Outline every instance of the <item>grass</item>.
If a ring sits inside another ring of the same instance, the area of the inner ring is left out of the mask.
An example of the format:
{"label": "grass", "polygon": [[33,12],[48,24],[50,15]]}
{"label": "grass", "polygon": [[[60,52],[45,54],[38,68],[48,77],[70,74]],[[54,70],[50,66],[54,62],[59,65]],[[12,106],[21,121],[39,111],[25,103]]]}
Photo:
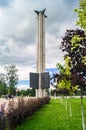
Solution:
{"label": "grass", "polygon": [[[22,125],[18,126],[17,127],[15,130],[82,130],[82,126],[81,115],[80,103],[80,99],[73,99],[71,100],[72,104],[72,117],[70,117],[70,113],[69,109],[70,99],[67,99],[67,102],[68,106],[66,111],[66,99],[63,99],[63,102],[61,103],[60,99],[52,99],[49,104],[46,105],[32,116],[28,118],[27,119]],[[86,99],[84,99],[84,105],[85,103],[84,109],[85,107],[85,114],[86,112]],[[86,115],[85,116],[86,118]]]}

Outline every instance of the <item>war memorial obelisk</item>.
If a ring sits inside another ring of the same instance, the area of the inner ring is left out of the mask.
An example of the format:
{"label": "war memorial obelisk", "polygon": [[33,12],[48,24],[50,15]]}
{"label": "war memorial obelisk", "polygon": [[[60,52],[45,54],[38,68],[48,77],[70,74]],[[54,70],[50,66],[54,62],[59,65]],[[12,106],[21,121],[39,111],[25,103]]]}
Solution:
{"label": "war memorial obelisk", "polygon": [[37,72],[35,73],[30,73],[30,87],[34,88],[36,91],[36,97],[44,97],[45,95],[45,89],[50,87],[50,81],[49,72],[45,72],[45,19],[47,16],[45,14],[45,10],[47,9],[45,9],[41,11],[34,10],[37,15],[38,30],[37,31],[38,36],[37,47]]}
{"label": "war memorial obelisk", "polygon": [[37,73],[39,73],[39,87],[40,88],[36,89],[36,94],[38,97],[42,97],[44,93],[44,91],[41,87],[41,73],[45,72],[45,17],[46,19],[45,10],[47,9],[45,9],[41,11],[36,11],[35,9],[35,11],[37,15],[38,27],[38,36],[37,51]]}

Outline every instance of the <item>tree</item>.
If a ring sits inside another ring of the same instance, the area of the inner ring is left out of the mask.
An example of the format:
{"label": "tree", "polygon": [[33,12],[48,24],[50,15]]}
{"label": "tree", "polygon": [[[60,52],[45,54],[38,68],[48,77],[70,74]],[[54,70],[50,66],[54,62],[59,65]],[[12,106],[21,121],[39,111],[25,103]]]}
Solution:
{"label": "tree", "polygon": [[75,29],[77,30],[67,30],[61,44],[61,49],[66,52],[65,57],[65,58],[69,57],[70,59],[69,63],[68,63],[71,69],[70,72],[71,70],[71,76],[72,84],[74,85],[78,85],[82,90],[82,92],[85,88],[86,82],[86,77],[85,79],[86,73],[86,58],[85,60],[86,54],[86,43],[85,34],[83,30]]}
{"label": "tree", "polygon": [[4,74],[0,74],[0,96],[8,94],[7,93],[7,86],[5,80],[5,75]]}
{"label": "tree", "polygon": [[17,92],[17,96],[22,96],[20,95],[25,96],[35,96],[35,89],[28,89],[26,90],[20,90]]}
{"label": "tree", "polygon": [[17,84],[18,80],[18,74],[17,73],[18,71],[15,65],[8,65],[10,66],[5,66],[6,74],[6,78],[9,89],[9,92],[7,92],[11,95],[15,95],[16,94],[16,90],[15,85]]}
{"label": "tree", "polygon": [[[78,15],[78,19],[76,23],[78,24],[76,25],[80,25],[80,27],[84,29],[85,33],[85,39],[84,37],[85,41],[85,53],[86,51],[86,0],[79,0],[79,8],[74,10],[76,11]],[[82,118],[82,124],[83,130],[85,130],[85,125],[84,116],[84,112],[83,103],[82,94],[81,97],[81,104]],[[86,52],[82,59],[83,64],[84,62],[85,68],[84,66],[85,69],[86,70]],[[83,78],[81,77],[79,77],[78,80],[78,82],[80,78],[80,82],[82,79],[82,83],[81,86],[83,84],[83,86],[85,86],[86,84],[86,78],[85,78],[85,83],[84,85],[83,82]],[[86,74],[85,74],[84,78],[85,77],[86,77],[86,75]],[[85,73],[86,73],[86,71],[85,70]],[[82,68],[82,67],[81,66],[81,68]],[[82,88],[81,87],[81,89],[82,89]]]}
{"label": "tree", "polygon": [[59,74],[54,74],[53,76],[55,83],[57,80],[57,87],[59,91],[60,92],[64,94],[62,95],[66,95],[73,94],[76,89],[77,91],[77,86],[73,86],[72,88],[71,77],[71,70],[70,72],[71,68],[71,64],[69,67],[69,61],[71,63],[70,59],[71,58],[67,57],[65,59],[65,63],[66,64],[62,65],[59,63],[58,62],[56,66],[59,71]]}
{"label": "tree", "polygon": [[75,30],[67,30],[65,34],[65,37],[64,37],[62,42],[61,49],[66,52],[65,58],[69,57],[70,59],[69,63],[68,63],[71,68],[71,78],[72,86],[77,85],[78,85],[78,86],[81,90],[81,103],[82,119],[82,124],[83,130],[85,130],[84,112],[83,101],[82,95],[84,90],[85,90],[86,84],[86,45],[85,32],[83,30],[77,29]]}
{"label": "tree", "polygon": [[80,27],[86,30],[86,0],[79,0],[79,8],[77,9],[75,9],[75,13],[76,11],[78,15],[78,19],[76,23],[78,25],[80,25]]}
{"label": "tree", "polygon": [[7,86],[5,82],[0,80],[0,96],[8,94],[7,93]]}

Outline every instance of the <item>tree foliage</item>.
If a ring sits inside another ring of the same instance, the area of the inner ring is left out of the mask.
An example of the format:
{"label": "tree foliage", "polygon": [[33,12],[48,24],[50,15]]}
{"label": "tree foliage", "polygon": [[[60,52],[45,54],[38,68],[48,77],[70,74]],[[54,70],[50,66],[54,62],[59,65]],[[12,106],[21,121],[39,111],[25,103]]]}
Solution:
{"label": "tree foliage", "polygon": [[83,89],[85,89],[86,83],[86,58],[85,60],[86,54],[86,43],[85,34],[83,30],[77,29],[75,30],[67,30],[64,37],[63,38],[61,43],[61,47],[62,51],[64,51],[67,53],[64,56],[65,63],[63,67],[62,65],[58,63],[57,66],[57,67],[59,70],[59,74],[54,74],[53,78],[54,78],[55,82],[56,80],[58,85],[58,88],[65,90],[63,89],[70,91],[68,92],[72,92],[78,89],[76,88],[79,87]]}
{"label": "tree foliage", "polygon": [[5,80],[5,75],[1,74],[0,77],[0,96],[7,94],[7,86],[5,81],[6,79]]}
{"label": "tree foliage", "polygon": [[35,89],[29,89],[25,90],[20,90],[17,92],[17,96],[35,96]]}
{"label": "tree foliage", "polygon": [[78,15],[78,19],[76,23],[78,26],[79,24],[81,28],[86,29],[86,0],[79,0],[79,8],[77,9],[75,9],[75,13],[76,11]]}
{"label": "tree foliage", "polygon": [[86,61],[85,56],[86,58],[86,43],[85,34],[83,30],[77,29],[75,30],[67,30],[64,37],[63,37],[61,45],[61,49],[66,52],[65,56],[65,60],[68,56],[70,59],[68,62],[69,67],[70,66],[71,75],[72,85],[77,85],[82,88],[83,86],[83,89],[86,85]]}
{"label": "tree foliage", "polygon": [[[58,62],[56,66],[59,71],[59,74],[54,74],[52,78],[55,80],[53,81],[57,83],[56,84],[57,92],[64,95],[69,95],[70,91],[70,85],[71,87],[70,83],[71,85],[70,78],[70,77],[68,73],[67,74],[67,70],[66,67],[62,65],[59,63]],[[52,82],[52,84],[53,84],[53,83]]]}
{"label": "tree foliage", "polygon": [[66,95],[73,94],[77,89],[77,85],[74,85],[72,88],[71,77],[71,70],[70,72],[71,67],[69,65],[70,58],[68,56],[65,60],[65,63],[63,67],[62,65],[58,63],[57,66],[58,71],[59,69],[59,74],[54,74],[53,78],[55,78],[57,82],[57,89],[60,91],[58,92],[64,95]]}
{"label": "tree foliage", "polygon": [[15,65],[11,65],[9,66],[5,66],[6,74],[6,79],[8,84],[9,90],[9,94],[14,95],[15,95],[15,91],[16,91],[15,85],[17,84],[18,80],[18,74],[17,73],[18,71]]}
{"label": "tree foliage", "polygon": [[1,80],[0,81],[0,96],[8,94],[7,93],[7,86],[5,82]]}

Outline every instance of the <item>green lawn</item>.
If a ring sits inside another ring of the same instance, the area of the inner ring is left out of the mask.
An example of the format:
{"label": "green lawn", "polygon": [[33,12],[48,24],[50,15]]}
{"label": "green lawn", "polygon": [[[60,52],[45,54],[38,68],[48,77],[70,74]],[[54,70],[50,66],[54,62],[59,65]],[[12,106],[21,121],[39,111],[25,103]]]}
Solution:
{"label": "green lawn", "polygon": [[[70,101],[68,98],[67,101],[67,111],[66,108],[66,99],[63,99],[62,104],[60,100],[61,99],[52,99],[49,104],[46,105],[32,116],[27,119],[22,125],[18,126],[15,130],[82,130],[82,126],[81,115],[80,103],[80,99],[72,99],[71,101],[72,103],[72,116],[71,118],[69,112],[70,114],[69,107]],[[86,113],[86,99],[84,99],[84,103],[85,113]],[[86,118],[86,114],[85,115]]]}

